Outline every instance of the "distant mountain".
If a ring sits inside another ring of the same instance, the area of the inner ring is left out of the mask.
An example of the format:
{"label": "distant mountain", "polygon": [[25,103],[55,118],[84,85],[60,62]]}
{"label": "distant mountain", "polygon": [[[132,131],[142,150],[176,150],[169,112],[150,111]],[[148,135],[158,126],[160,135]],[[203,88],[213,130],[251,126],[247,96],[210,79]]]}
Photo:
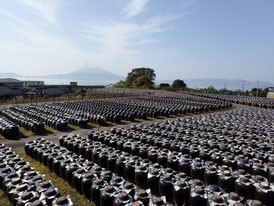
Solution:
{"label": "distant mountain", "polygon": [[0,73],[0,77],[8,77],[6,78],[15,77],[21,77],[21,75],[15,73],[9,72],[11,73]]}
{"label": "distant mountain", "polygon": [[117,75],[102,68],[94,67],[96,68],[81,68],[69,73],[65,74],[61,74],[49,75],[45,77],[47,78],[51,78],[66,79],[70,79],[70,80],[74,79],[75,81],[84,80],[104,80],[118,81],[124,79],[124,77]]}
{"label": "distant mountain", "polygon": [[[212,85],[213,86],[217,89],[221,89],[225,87],[230,90],[235,90],[242,89],[243,81],[244,80],[236,79],[219,79],[207,78],[204,78],[200,79],[190,79],[184,80],[188,87],[191,88],[201,88],[208,87]],[[244,90],[250,90],[257,87],[257,82],[255,81],[244,81]],[[266,82],[259,82],[259,88],[261,88],[274,87],[274,83]],[[172,80],[163,80],[161,81],[157,81],[157,83],[165,82],[170,84],[174,81]]]}

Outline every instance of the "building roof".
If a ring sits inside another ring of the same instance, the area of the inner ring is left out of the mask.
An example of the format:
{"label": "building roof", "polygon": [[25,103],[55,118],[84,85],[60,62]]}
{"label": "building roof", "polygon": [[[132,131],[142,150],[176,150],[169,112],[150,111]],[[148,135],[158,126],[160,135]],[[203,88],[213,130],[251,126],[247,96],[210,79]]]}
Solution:
{"label": "building roof", "polygon": [[6,86],[0,84],[0,96],[9,96],[16,95],[19,93],[17,91],[13,90]]}
{"label": "building roof", "polygon": [[41,92],[45,94],[45,95],[52,96],[60,96],[64,94],[64,91],[60,90],[62,89],[57,88],[44,88],[46,89],[41,89]]}
{"label": "building roof", "polygon": [[12,78],[0,78],[0,83],[12,83],[10,82],[17,83],[22,81]]}

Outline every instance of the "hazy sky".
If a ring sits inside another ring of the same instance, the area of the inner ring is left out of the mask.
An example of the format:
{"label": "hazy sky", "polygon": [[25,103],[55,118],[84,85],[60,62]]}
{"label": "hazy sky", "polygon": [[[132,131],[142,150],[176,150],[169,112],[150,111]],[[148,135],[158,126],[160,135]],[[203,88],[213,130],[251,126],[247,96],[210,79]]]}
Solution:
{"label": "hazy sky", "polygon": [[274,82],[274,0],[269,0],[0,0],[0,72],[14,72],[24,75],[42,75],[58,73],[67,73],[82,67],[87,64],[91,67],[101,67],[120,75],[125,76],[133,67],[150,67],[156,71],[157,79],[165,80],[179,78],[185,79],[210,77],[215,78],[231,78]]}

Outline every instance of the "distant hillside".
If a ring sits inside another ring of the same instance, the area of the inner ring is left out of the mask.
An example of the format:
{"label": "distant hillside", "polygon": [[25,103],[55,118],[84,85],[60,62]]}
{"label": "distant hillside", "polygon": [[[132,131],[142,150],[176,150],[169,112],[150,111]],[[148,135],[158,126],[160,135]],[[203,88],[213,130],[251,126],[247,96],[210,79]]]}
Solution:
{"label": "distant hillside", "polygon": [[50,78],[67,79],[75,79],[75,81],[84,80],[113,80],[111,81],[115,80],[116,81],[124,79],[124,77],[120,76],[101,68],[80,68],[70,73],[64,74],[60,74],[50,75],[46,76],[46,78]]}
{"label": "distant hillside", "polygon": [[0,77],[5,77],[9,78],[14,77],[21,77],[21,75],[15,73],[9,72],[11,73],[0,73]]}
{"label": "distant hillside", "polygon": [[[236,79],[218,79],[204,78],[202,79],[190,79],[184,80],[188,87],[191,88],[201,88],[208,87],[212,85],[213,86],[217,89],[221,89],[224,88],[225,85],[227,89],[231,90],[235,90],[242,89],[243,81],[244,80]],[[257,87],[257,82],[255,81],[245,81],[244,84],[244,90],[250,90]],[[274,87],[274,83],[266,82],[259,82],[259,87],[261,88]],[[170,84],[174,81],[172,80],[163,80],[161,81],[157,81],[157,83],[165,82]]]}

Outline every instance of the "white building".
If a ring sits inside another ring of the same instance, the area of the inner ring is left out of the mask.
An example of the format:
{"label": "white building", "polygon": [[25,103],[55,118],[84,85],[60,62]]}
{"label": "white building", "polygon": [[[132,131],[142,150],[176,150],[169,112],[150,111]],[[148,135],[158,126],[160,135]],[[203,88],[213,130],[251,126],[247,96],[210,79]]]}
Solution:
{"label": "white building", "polygon": [[23,81],[23,86],[24,88],[43,87],[44,85],[44,81]]}

